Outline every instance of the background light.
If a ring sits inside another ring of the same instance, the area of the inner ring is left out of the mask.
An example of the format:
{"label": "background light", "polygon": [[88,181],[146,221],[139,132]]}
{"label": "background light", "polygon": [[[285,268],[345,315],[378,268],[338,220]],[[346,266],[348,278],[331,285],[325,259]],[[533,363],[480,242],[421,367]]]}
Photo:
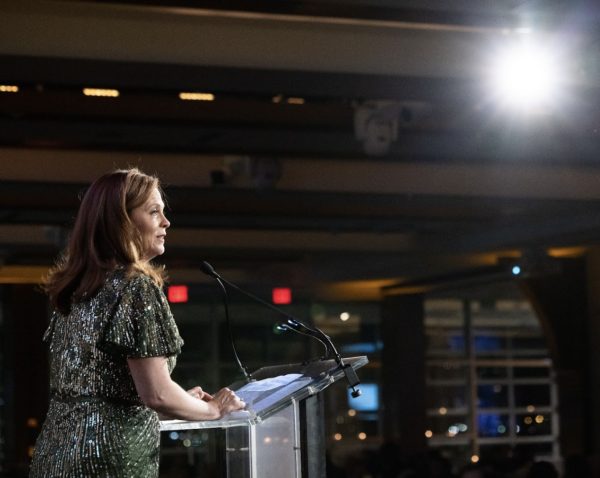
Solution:
{"label": "background light", "polygon": [[352,398],[351,390],[347,390],[348,405],[355,415],[350,415],[350,410],[348,413],[349,416],[355,416],[356,411],[363,412],[376,412],[379,408],[379,385],[375,383],[362,382],[360,387],[362,393],[360,397]]}
{"label": "background light", "polygon": [[290,304],[292,301],[292,293],[290,288],[272,288],[272,303],[280,305]]}
{"label": "background light", "polygon": [[173,285],[168,287],[167,293],[169,302],[174,303],[184,303],[188,302],[188,287],[185,285]]}
{"label": "background light", "polygon": [[91,88],[83,88],[83,93],[85,96],[100,97],[118,97],[120,94],[118,90],[114,89]]}
{"label": "background light", "polygon": [[178,97],[182,100],[187,101],[214,101],[215,97],[213,93],[193,92],[180,92]]}
{"label": "background light", "polygon": [[511,269],[513,275],[519,275],[521,272],[521,268],[517,265],[516,265],[512,267],[512,271]]}
{"label": "background light", "polygon": [[7,93],[16,93],[19,91],[19,87],[16,85],[2,85],[4,84],[0,85],[0,92]]}

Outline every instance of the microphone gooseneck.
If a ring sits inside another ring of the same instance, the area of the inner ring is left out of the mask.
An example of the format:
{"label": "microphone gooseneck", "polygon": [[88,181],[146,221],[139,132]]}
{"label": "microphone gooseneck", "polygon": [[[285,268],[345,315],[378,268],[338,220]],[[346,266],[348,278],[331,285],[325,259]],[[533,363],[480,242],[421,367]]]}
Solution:
{"label": "microphone gooseneck", "polygon": [[252,376],[242,364],[237,351],[232,331],[229,313],[229,299],[227,290],[220,276],[215,272],[213,267],[207,261],[202,261],[201,266],[201,270],[206,274],[214,278],[221,288],[225,313],[226,325],[234,357],[247,382],[252,381]]}
{"label": "microphone gooseneck", "polygon": [[241,288],[220,276],[215,270],[211,264],[206,261],[202,261],[200,265],[202,272],[216,279],[224,291],[224,297],[227,325],[234,354],[240,368],[243,372],[247,380],[250,381],[251,377],[241,363],[236,351],[230,326],[227,303],[228,299],[227,292],[224,283],[257,302],[267,307],[281,315],[285,316],[286,322],[277,325],[277,328],[282,331],[291,330],[300,334],[309,336],[317,340],[325,347],[326,353],[326,358],[333,358],[343,372],[352,391],[351,395],[355,398],[361,395],[361,391],[358,388],[360,381],[353,367],[349,364],[345,364],[342,358],[330,338],[323,331],[316,327],[312,327],[307,325],[266,301],[255,295]]}

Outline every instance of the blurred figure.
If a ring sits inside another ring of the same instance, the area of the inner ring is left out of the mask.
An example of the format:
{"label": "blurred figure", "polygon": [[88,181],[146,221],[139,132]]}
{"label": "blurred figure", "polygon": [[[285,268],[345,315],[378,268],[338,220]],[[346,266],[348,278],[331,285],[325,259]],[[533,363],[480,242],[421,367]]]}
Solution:
{"label": "blurred figure", "polygon": [[494,467],[489,464],[483,464],[480,462],[475,464],[471,463],[463,467],[457,477],[462,478],[512,478],[512,475],[500,473],[495,470]]}
{"label": "blurred figure", "polygon": [[476,464],[469,464],[462,468],[459,474],[459,478],[485,478],[484,471],[482,467]]}
{"label": "blurred figure", "polygon": [[564,466],[564,478],[591,478],[591,468],[589,463],[586,457],[582,455],[571,455],[565,459]]}
{"label": "blurred figure", "polygon": [[529,469],[527,473],[526,478],[559,478],[558,472],[555,466],[551,462],[545,461],[540,461],[532,464]]}

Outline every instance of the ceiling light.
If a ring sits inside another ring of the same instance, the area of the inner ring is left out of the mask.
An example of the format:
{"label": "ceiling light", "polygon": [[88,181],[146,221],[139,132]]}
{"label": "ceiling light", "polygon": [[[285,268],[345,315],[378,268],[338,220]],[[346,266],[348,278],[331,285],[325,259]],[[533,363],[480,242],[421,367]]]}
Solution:
{"label": "ceiling light", "polygon": [[82,93],[86,96],[101,97],[118,97],[120,94],[118,90],[114,89],[89,88],[84,88]]}
{"label": "ceiling light", "polygon": [[521,42],[505,50],[497,57],[492,69],[492,78],[493,88],[498,99],[503,104],[515,109],[530,110],[548,105],[555,97],[557,92],[558,78],[557,60],[552,55],[549,48],[544,48],[525,42]]}
{"label": "ceiling light", "polygon": [[178,97],[182,100],[187,101],[215,101],[215,95],[211,93],[199,92],[180,92]]}
{"label": "ceiling light", "polygon": [[0,85],[0,92],[7,93],[16,93],[19,91],[19,87],[15,85]]}

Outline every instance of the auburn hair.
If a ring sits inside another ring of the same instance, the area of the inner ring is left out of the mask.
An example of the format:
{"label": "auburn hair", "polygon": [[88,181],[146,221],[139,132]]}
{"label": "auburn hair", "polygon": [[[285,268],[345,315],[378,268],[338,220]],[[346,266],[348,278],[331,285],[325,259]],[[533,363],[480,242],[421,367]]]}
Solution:
{"label": "auburn hair", "polygon": [[61,257],[50,271],[43,286],[50,299],[51,304],[62,313],[69,313],[72,304],[92,297],[106,280],[106,273],[122,267],[129,277],[138,274],[146,274],[162,287],[164,280],[164,269],[142,260],[143,250],[142,236],[131,217],[132,210],[142,205],[147,201],[154,189],[161,191],[158,178],[146,174],[135,168],[123,170],[116,170],[102,176],[92,183],[84,195],[66,248]]}

